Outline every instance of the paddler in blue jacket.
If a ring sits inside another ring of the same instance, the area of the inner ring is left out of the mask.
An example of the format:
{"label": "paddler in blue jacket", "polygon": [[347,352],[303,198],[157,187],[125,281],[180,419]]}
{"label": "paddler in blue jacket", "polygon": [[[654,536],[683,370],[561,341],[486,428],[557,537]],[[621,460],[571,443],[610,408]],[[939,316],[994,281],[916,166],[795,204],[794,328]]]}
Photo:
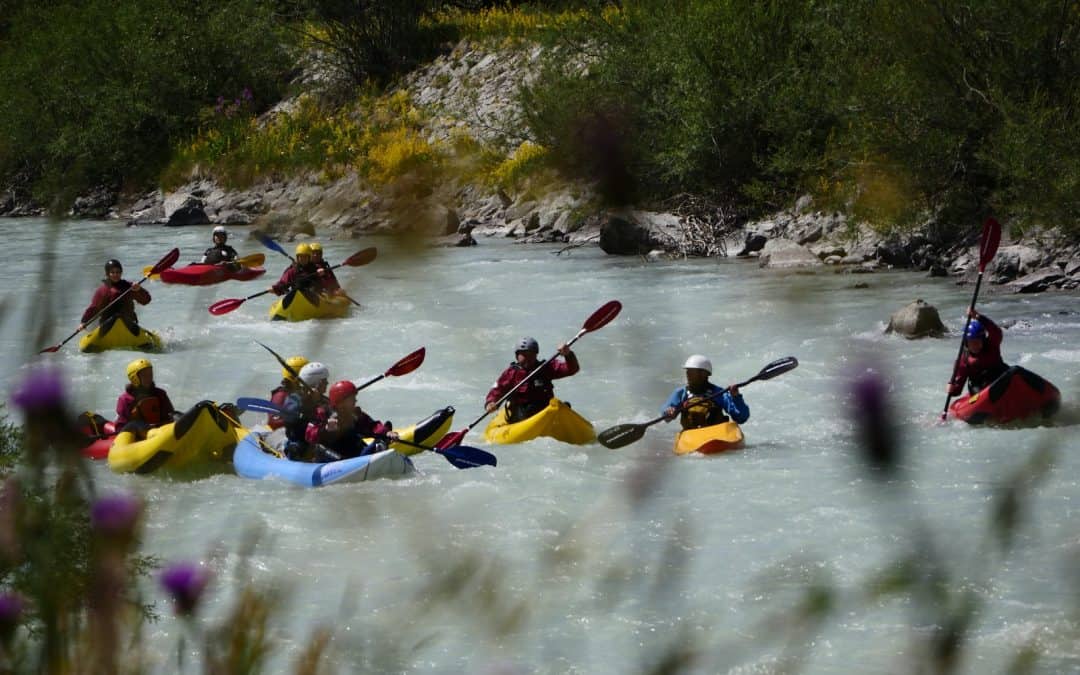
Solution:
{"label": "paddler in blue jacket", "polygon": [[679,414],[683,429],[694,429],[726,422],[729,418],[740,424],[749,420],[750,411],[738,390],[737,386],[732,385],[725,390],[709,381],[709,377],[712,373],[712,365],[710,360],[704,356],[696,354],[689,356],[684,365],[686,375],[687,385],[676,389],[671,395],[661,411],[664,417],[669,421]]}

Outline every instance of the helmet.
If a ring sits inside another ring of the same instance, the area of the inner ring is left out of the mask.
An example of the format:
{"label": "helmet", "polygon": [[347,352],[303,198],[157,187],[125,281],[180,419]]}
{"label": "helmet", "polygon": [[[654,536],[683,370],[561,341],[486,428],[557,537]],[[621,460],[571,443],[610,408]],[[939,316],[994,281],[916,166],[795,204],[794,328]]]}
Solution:
{"label": "helmet", "polygon": [[699,369],[704,370],[711,375],[713,371],[711,361],[703,355],[695,354],[687,358],[683,367],[687,369]]}
{"label": "helmet", "polygon": [[965,333],[965,339],[984,339],[986,332],[984,327],[978,319],[972,319],[967,326]]}
{"label": "helmet", "polygon": [[535,353],[539,352],[538,342],[533,337],[525,337],[518,341],[515,350],[515,354],[519,352],[526,352],[530,351]]}
{"label": "helmet", "polygon": [[112,269],[118,269],[122,271],[123,267],[119,260],[115,259],[110,259],[105,263],[104,267],[106,274]]}
{"label": "helmet", "polygon": [[335,383],[331,386],[328,393],[330,404],[335,407],[342,401],[356,394],[358,390],[352,381],[344,380]]}
{"label": "helmet", "polygon": [[321,243],[317,242],[311,242],[308,244],[312,253],[322,252],[322,248]]}
{"label": "helmet", "polygon": [[282,368],[282,374],[284,378],[291,381],[295,381],[294,373],[299,374],[300,370],[309,362],[304,356],[293,356],[286,359],[287,368]]}
{"label": "helmet", "polygon": [[227,238],[228,236],[228,232],[224,226],[219,225],[214,227],[212,232],[212,236],[220,235]]}
{"label": "helmet", "polygon": [[329,372],[327,367],[320,362],[309,362],[300,369],[299,374],[300,379],[306,384],[311,387],[316,387],[322,382],[328,381],[329,377]]}
{"label": "helmet", "polygon": [[129,363],[126,369],[126,376],[133,386],[139,386],[139,373],[148,368],[152,368],[152,365],[150,361],[144,358],[140,358]]}
{"label": "helmet", "polygon": [[307,255],[311,255],[312,251],[310,244],[306,243],[301,243],[296,246],[295,253],[296,256]]}

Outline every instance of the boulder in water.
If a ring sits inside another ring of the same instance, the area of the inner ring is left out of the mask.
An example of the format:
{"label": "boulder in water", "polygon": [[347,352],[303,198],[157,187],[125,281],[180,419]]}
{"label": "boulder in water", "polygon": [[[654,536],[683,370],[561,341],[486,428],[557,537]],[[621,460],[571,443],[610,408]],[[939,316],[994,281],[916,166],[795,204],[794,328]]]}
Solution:
{"label": "boulder in water", "polygon": [[936,308],[921,299],[916,299],[915,301],[893,313],[886,329],[886,333],[895,332],[909,339],[913,339],[925,337],[943,337],[946,331]]}

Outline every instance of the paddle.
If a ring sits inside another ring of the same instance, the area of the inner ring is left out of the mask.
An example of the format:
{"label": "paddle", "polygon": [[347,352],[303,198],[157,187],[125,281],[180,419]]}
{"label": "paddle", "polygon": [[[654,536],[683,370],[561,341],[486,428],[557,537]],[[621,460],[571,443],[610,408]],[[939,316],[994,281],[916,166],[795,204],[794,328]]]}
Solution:
{"label": "paddle", "polygon": [[[966,322],[962,333],[958,354],[955,360],[950,381],[956,376],[956,372],[962,359],[965,345],[965,338],[967,331],[980,289],[984,271],[987,265],[997,252],[1000,241],[1001,233],[1001,227],[998,221],[993,217],[989,217],[984,221],[981,235],[979,263],[977,280],[969,308]],[[940,420],[945,421],[947,417],[952,394],[948,393]]]}
{"label": "paddle", "polygon": [[[134,286],[133,285],[119,295],[111,302],[95,314],[88,320],[81,325],[78,329],[59,344],[44,349],[39,352],[39,354],[57,352],[61,347],[72,339],[82,331],[88,325],[99,318],[103,313],[129,293]],[[169,268],[178,260],[180,253],[178,248],[173,248],[154,265],[150,269],[149,273],[145,273],[139,284],[144,283],[152,274],[158,274],[162,271]]]}
{"label": "paddle", "polygon": [[[257,231],[253,233],[255,237],[260,243],[268,248],[281,254],[293,261],[295,259],[271,237]],[[362,305],[346,293],[339,286],[338,290],[340,291],[341,295],[358,307],[362,307]]]}
{"label": "paddle", "polygon": [[[211,314],[220,315],[231,312],[238,308],[246,301],[272,292],[273,288],[255,293],[244,298],[230,298],[217,301],[207,309]],[[363,266],[373,261],[377,254],[377,248],[369,247],[354,254],[341,263],[330,267],[334,269],[347,265],[353,267]],[[314,278],[318,274],[309,274],[297,279],[293,285]]]}
{"label": "paddle", "polygon": [[[493,454],[478,448],[467,446],[459,446],[448,449],[440,449],[399,438],[397,442],[410,446],[442,454],[453,465],[460,470],[482,466],[497,466],[497,459]],[[283,409],[271,402],[261,399],[245,397],[237,398],[236,406],[239,410],[271,414],[280,414]],[[386,435],[378,437],[385,439]]]}
{"label": "paddle", "polygon": [[[587,333],[595,331],[604,326],[616,317],[621,310],[622,306],[618,300],[612,300],[601,307],[586,319],[580,331],[570,340],[566,344],[567,348],[571,346],[581,337]],[[449,433],[436,443],[436,448],[446,449],[459,445],[467,433],[488,415],[490,411],[486,411],[463,430]],[[549,363],[546,360],[526,376],[523,381],[528,381]],[[492,410],[496,409],[514,392],[515,387],[502,396],[495,404]],[[557,352],[552,358],[559,356]]]}
{"label": "paddle", "polygon": [[[662,415],[645,423],[616,425],[601,432],[597,438],[600,443],[606,447],[612,449],[620,448],[639,440],[644,434],[647,428],[661,421],[670,419]],[[760,372],[751,378],[734,386],[740,388],[756,381],[770,379],[789,371],[798,366],[796,357],[790,356],[773,361],[762,368]],[[728,387],[707,396],[706,400],[714,399],[727,392]],[[677,411],[682,410],[686,402]]]}
{"label": "paddle", "polygon": [[[265,254],[261,253],[257,253],[241,257],[229,262],[219,264],[237,264],[247,268],[258,267],[264,264],[265,260]],[[143,268],[143,273],[151,278],[157,278],[161,272],[154,273],[153,266],[148,266]]]}
{"label": "paddle", "polygon": [[415,370],[423,363],[426,353],[426,348],[422,347],[401,359],[389,368],[382,374],[373,378],[361,385],[357,386],[357,392],[371,385],[388,376],[399,376],[410,373]]}

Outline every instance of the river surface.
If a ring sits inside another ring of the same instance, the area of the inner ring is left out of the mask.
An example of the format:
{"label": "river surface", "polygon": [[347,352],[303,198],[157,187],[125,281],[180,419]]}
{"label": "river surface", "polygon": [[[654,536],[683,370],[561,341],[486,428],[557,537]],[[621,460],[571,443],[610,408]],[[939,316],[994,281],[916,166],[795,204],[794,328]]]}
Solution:
{"label": "river surface", "polygon": [[[1021,649],[1037,651],[1036,673],[1080,672],[1080,433],[1080,304],[1076,295],[982,295],[979,308],[1001,322],[1017,322],[1005,331],[1004,358],[1050,378],[1062,390],[1065,405],[1054,426],[1001,430],[937,423],[972,287],[907,271],[861,275],[764,271],[753,262],[715,259],[656,262],[606,256],[595,247],[570,250],[484,238],[476,248],[427,249],[388,236],[323,242],[332,264],[367,246],[379,247],[374,263],[338,270],[339,279],[364,308],[345,320],[289,324],[268,322],[269,294],[217,318],[205,310],[213,301],[262,291],[284,270],[286,258],[267,250],[267,280],[199,288],[147,283],[154,301],[138,310],[141,324],[160,333],[168,348],[152,358],[157,379],[180,409],[202,400],[268,395],[281,377],[277,363],[254,342],[328,363],[332,380],[372,378],[421,345],[427,361],[411,375],[387,378],[359,394],[363,408],[402,427],[450,404],[459,410],[452,428],[462,429],[482,413],[483,397],[523,335],[535,336],[547,357],[605,302],[617,298],[624,306],[618,318],[575,343],[583,371],[556,383],[556,392],[601,430],[617,423],[649,421],[683,377],[681,365],[691,352],[710,356],[720,385],[748,379],[776,357],[794,355],[799,368],[742,390],[751,409],[745,450],[715,457],[671,455],[674,425],[655,424],[641,441],[620,450],[569,446],[545,438],[518,446],[486,446],[481,422],[464,441],[498,454],[498,467],[459,471],[431,452],[417,456],[416,477],[311,490],[224,474],[189,482],[111,473],[103,462],[93,468],[104,491],[135,491],[149,504],[144,551],[172,560],[206,560],[216,574],[204,612],[214,623],[223,621],[242,583],[284,591],[285,603],[273,622],[275,654],[270,672],[289,671],[319,625],[334,628],[330,659],[340,672],[634,673],[673,659],[697,673],[765,673],[800,663],[806,673],[908,673],[939,621],[930,603],[875,593],[875,583],[903,556],[934,549],[951,588],[980,598],[959,670],[966,673],[1002,672]],[[70,335],[111,257],[121,259],[128,279],[178,245],[181,263],[198,258],[210,241],[210,228],[127,228],[110,223],[0,220],[6,251],[0,284],[7,294],[1,336],[0,384],[8,390],[37,350]],[[874,366],[888,377],[905,451],[894,478],[864,471],[851,438],[849,376]],[[47,359],[69,373],[76,407],[111,415],[133,352],[82,355],[75,339]],[[1035,490],[1010,553],[988,544],[994,495],[1039,446],[1052,448],[1054,464]],[[882,334],[890,313],[919,297],[938,307],[953,337],[911,341]],[[156,587],[147,582],[146,594],[165,616],[146,630],[151,662],[169,672],[181,631]],[[236,226],[230,241],[242,255],[265,251]],[[41,336],[31,326],[45,316],[53,320]],[[819,624],[807,607],[831,609]]]}

